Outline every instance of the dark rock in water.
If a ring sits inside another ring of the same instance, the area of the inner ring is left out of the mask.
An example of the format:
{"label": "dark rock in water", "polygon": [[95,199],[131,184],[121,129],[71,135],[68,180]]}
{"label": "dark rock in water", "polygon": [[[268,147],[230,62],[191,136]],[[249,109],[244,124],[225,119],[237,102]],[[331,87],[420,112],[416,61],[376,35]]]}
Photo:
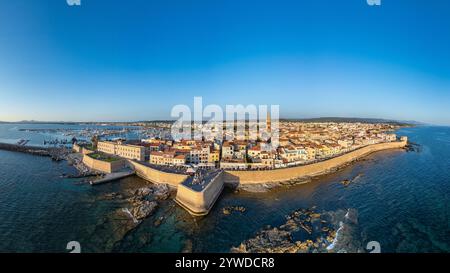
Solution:
{"label": "dark rock in water", "polygon": [[185,242],[184,248],[183,248],[181,252],[184,253],[192,253],[193,251],[193,244],[192,240],[188,239]]}
{"label": "dark rock in water", "polygon": [[420,152],[421,150],[421,146],[419,144],[411,142],[407,142],[409,143],[403,148],[408,152]]}
{"label": "dark rock in water", "polygon": [[156,220],[155,219],[154,226],[156,227],[160,226],[162,222],[164,219],[164,217],[162,216],[160,217]]}
{"label": "dark rock in water", "polygon": [[347,186],[352,183],[359,179],[361,177],[365,175],[362,173],[359,174],[350,180],[349,179],[345,179],[340,182],[345,186]]}
{"label": "dark rock in water", "polygon": [[223,214],[228,215],[229,215],[233,212],[237,212],[244,213],[246,210],[246,208],[242,206],[227,206],[229,207],[224,207],[223,210]]}
{"label": "dark rock in water", "polygon": [[246,208],[242,206],[238,206],[233,208],[235,209],[234,210],[239,212],[243,212],[242,213],[246,211]]}
{"label": "dark rock in water", "polygon": [[134,196],[132,197],[134,198],[151,200],[163,200],[167,199],[170,195],[170,189],[168,185],[166,184],[156,184],[148,187],[143,187],[138,189],[133,192],[129,193]]}
{"label": "dark rock in water", "polygon": [[[170,195],[170,188],[165,184],[157,184],[147,187],[143,187],[128,193],[132,196],[126,199],[130,204],[131,208],[127,209],[123,209],[123,212],[127,213],[136,223],[152,214],[158,206],[157,200],[163,200],[167,199]],[[156,226],[161,223],[162,219],[158,219],[155,223]],[[119,197],[118,195],[110,194],[111,198]]]}
{"label": "dark rock in water", "polygon": [[153,213],[157,206],[157,203],[153,201],[140,201],[142,202],[137,202],[133,204],[133,206],[129,211],[132,216],[137,220],[141,220]]}
{"label": "dark rock in water", "polygon": [[140,197],[144,197],[152,193],[153,191],[151,187],[145,187],[137,189],[134,193],[134,195]]}
{"label": "dark rock in water", "polygon": [[166,184],[158,184],[153,187],[153,195],[154,195],[156,200],[166,200],[170,195],[170,189],[168,185]]}
{"label": "dark rock in water", "polygon": [[[357,222],[357,214],[350,210],[346,213],[339,210],[339,213],[331,212],[318,213],[312,209],[299,209],[286,216],[286,222],[278,227],[273,228],[267,227],[256,234],[256,236],[243,242],[237,247],[232,248],[230,252],[239,253],[303,253],[338,252],[344,249],[350,252],[360,252],[360,248],[350,244],[348,238],[351,238],[344,232],[353,232],[349,225],[355,226]],[[338,229],[340,229],[342,240],[337,243]],[[344,228],[340,225],[344,221]]]}
{"label": "dark rock in water", "polygon": [[[170,195],[170,188],[164,184],[159,184],[141,188],[134,190],[127,190],[125,199],[121,194],[115,193],[108,193],[103,196],[104,199],[115,199],[119,198],[130,203],[127,207],[118,210],[118,214],[125,218],[120,228],[128,232],[136,227],[146,218],[154,213],[158,206],[157,200],[162,200],[167,199]],[[162,222],[164,218],[163,215],[154,221],[154,226],[159,226]]]}
{"label": "dark rock in water", "polygon": [[148,244],[150,241],[151,243],[152,236],[151,238],[150,233],[143,233],[139,235],[138,239],[139,245],[143,245],[144,246]]}
{"label": "dark rock in water", "polygon": [[102,195],[104,196],[100,199],[107,200],[122,199],[123,197],[120,193],[112,192],[113,193],[108,193],[104,195]]}
{"label": "dark rock in water", "polygon": [[[99,240],[97,244],[103,246],[101,251],[108,252],[114,252],[114,248],[124,246],[122,245],[128,241],[124,240],[129,232],[137,227],[144,219],[152,214],[157,209],[157,202],[144,200],[140,200],[138,198],[129,200],[130,204],[128,208],[121,208],[116,210],[105,218],[98,222],[94,230],[89,231],[92,233],[97,235],[93,237]],[[134,246],[138,245],[146,245],[150,242],[152,238],[150,233],[144,233],[139,235],[136,239]],[[118,198],[119,194],[117,193],[111,193],[106,195],[111,198]]]}
{"label": "dark rock in water", "polygon": [[350,180],[346,179],[342,180],[341,182],[344,186],[348,186],[350,184]]}
{"label": "dark rock in water", "polygon": [[236,248],[232,248],[231,251],[233,253],[280,253],[295,252],[295,244],[292,243],[290,235],[288,231],[281,230],[277,228],[272,228],[274,229],[265,230],[257,234],[255,238],[250,239],[242,243]]}

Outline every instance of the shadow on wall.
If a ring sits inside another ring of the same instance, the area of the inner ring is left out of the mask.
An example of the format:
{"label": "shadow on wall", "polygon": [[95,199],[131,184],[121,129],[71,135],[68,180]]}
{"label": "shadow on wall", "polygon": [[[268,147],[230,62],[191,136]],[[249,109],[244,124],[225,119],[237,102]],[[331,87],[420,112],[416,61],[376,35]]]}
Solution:
{"label": "shadow on wall", "polygon": [[225,184],[231,187],[236,188],[241,184],[241,180],[239,176],[233,174],[226,171],[224,171],[222,175],[223,175],[223,179],[224,183]]}

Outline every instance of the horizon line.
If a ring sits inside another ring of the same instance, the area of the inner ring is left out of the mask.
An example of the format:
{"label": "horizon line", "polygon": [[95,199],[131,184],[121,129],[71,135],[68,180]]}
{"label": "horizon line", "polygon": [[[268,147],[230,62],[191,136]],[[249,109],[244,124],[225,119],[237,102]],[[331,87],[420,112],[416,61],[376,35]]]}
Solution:
{"label": "horizon line", "polygon": [[[377,118],[355,117],[333,116],[317,116],[319,117],[300,118],[302,117],[290,118],[279,118],[280,121],[303,121],[323,119],[330,119],[355,120],[368,121],[391,122],[406,123],[410,124],[435,125],[439,124],[430,123],[414,120],[403,120],[384,118]],[[87,121],[79,121],[49,120],[34,120],[30,119],[32,120],[8,121],[0,120],[0,123],[50,123],[48,124],[55,123],[130,123],[153,122],[173,122],[178,119],[155,119],[141,120],[137,120],[117,121],[119,120],[109,121],[100,120],[96,121],[95,120]],[[202,121],[208,121],[207,119]],[[195,120],[191,120],[194,122]]]}

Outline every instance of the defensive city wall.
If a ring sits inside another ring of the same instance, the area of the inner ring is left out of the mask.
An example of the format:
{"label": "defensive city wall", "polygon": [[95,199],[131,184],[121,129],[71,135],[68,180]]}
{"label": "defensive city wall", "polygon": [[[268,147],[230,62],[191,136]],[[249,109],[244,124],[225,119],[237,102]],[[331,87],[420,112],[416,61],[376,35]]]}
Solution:
{"label": "defensive city wall", "polygon": [[226,171],[224,174],[224,183],[243,184],[252,184],[274,182],[279,182],[307,176],[315,176],[329,172],[334,169],[342,166],[374,152],[389,149],[402,148],[407,145],[407,141],[405,138],[403,141],[389,142],[370,145],[331,159],[311,164],[301,166],[286,168],[272,170],[254,171]]}
{"label": "defensive city wall", "polygon": [[[354,161],[371,153],[384,150],[391,149],[402,148],[406,146],[407,140],[383,143],[369,145],[364,147],[337,157],[319,162],[301,166],[268,170],[246,171],[224,171],[223,178],[224,183],[241,184],[269,183],[270,182],[280,182],[307,176],[315,176],[330,172],[332,170]],[[158,183],[166,183],[176,187],[188,177],[187,175],[165,172],[144,164],[133,161],[129,161],[135,169],[137,175],[144,179]]]}
{"label": "defensive city wall", "polygon": [[200,216],[208,214],[210,210],[220,195],[224,187],[223,178],[223,172],[221,172],[216,175],[208,182],[204,188],[197,189],[194,187],[190,187],[186,181],[183,183],[179,184],[175,201],[193,215]]}
{"label": "defensive city wall", "polygon": [[151,182],[158,183],[163,183],[171,185],[176,187],[188,178],[188,175],[172,173],[162,171],[147,165],[136,162],[137,161],[128,160],[129,164],[131,164],[135,170],[136,174],[140,177]]}
{"label": "defensive city wall", "polygon": [[[134,168],[136,174],[143,179],[156,183],[163,183],[168,184],[177,188],[177,193],[176,202],[189,211],[192,215],[204,215],[208,213],[212,207],[222,191],[224,184],[253,184],[285,181],[307,176],[315,176],[327,173],[333,170],[374,152],[390,149],[402,148],[407,145],[407,139],[403,137],[401,141],[382,143],[370,145],[334,158],[311,164],[301,166],[270,170],[248,171],[222,171],[203,187],[199,188],[197,187],[189,186],[189,176],[160,170],[147,164],[140,163],[132,160],[127,160],[130,165]],[[94,159],[88,155],[84,155],[83,161],[88,167],[110,173],[116,169],[123,166],[124,161],[114,162],[106,162]]]}
{"label": "defensive city wall", "polygon": [[89,154],[84,154],[83,157],[83,163],[88,167],[91,169],[101,172],[106,173],[111,173],[116,172],[123,168],[125,165],[125,160],[122,159],[110,162],[105,161],[92,158]]}

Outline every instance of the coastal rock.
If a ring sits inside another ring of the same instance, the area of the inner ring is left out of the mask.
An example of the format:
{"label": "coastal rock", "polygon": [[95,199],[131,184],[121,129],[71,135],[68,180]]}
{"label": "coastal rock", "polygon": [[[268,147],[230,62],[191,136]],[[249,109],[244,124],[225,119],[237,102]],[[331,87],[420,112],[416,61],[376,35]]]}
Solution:
{"label": "coastal rock", "polygon": [[123,197],[120,193],[114,192],[110,193],[107,193],[100,198],[104,200],[109,200],[122,199]]}
{"label": "coastal rock", "polygon": [[170,195],[170,189],[168,185],[166,184],[158,184],[153,187],[153,194],[156,200],[166,200]]}
{"label": "coastal rock", "polygon": [[303,177],[297,178],[289,180],[277,182],[262,183],[256,184],[245,184],[239,185],[235,191],[235,193],[239,193],[241,190],[254,193],[262,193],[267,192],[280,187],[291,187],[295,186],[312,182],[312,178],[309,176],[305,176]]}
{"label": "coastal rock", "polygon": [[184,246],[181,252],[184,253],[192,253],[193,251],[193,244],[192,240],[188,239],[185,242]]}
{"label": "coastal rock", "polygon": [[340,182],[345,186],[345,187],[354,182],[363,176],[365,175],[363,173],[359,173],[358,175],[351,179],[345,179]]}
{"label": "coastal rock", "polygon": [[408,142],[408,143],[404,148],[405,151],[410,152],[421,152],[421,146],[419,144],[411,142]]}
{"label": "coastal rock", "polygon": [[160,217],[156,220],[155,219],[154,226],[156,227],[160,226],[162,222],[164,219],[164,217],[162,216]]}
{"label": "coastal rock", "polygon": [[233,212],[237,212],[244,213],[246,210],[246,208],[242,206],[227,206],[229,207],[225,207],[221,210],[223,210],[223,214],[228,215],[229,215]]}
{"label": "coastal rock", "polygon": [[154,185],[147,187],[143,187],[128,193],[133,196],[130,198],[141,199],[145,199],[150,201],[155,200],[163,200],[167,199],[170,195],[170,189],[168,185],[166,184],[154,184]]}
{"label": "coastal rock", "polygon": [[349,179],[345,179],[340,182],[345,186],[348,186],[350,184],[350,180]]}
{"label": "coastal rock", "polygon": [[239,190],[241,190],[254,193],[262,193],[267,192],[273,188],[277,186],[277,184],[273,183],[261,183],[259,184],[251,184],[239,185],[238,191]]}
{"label": "coastal rock", "polygon": [[130,213],[135,219],[140,220],[141,220],[153,213],[157,206],[157,203],[153,201],[142,201],[134,204],[132,205],[134,205],[130,210],[129,208]]}
{"label": "coastal rock", "polygon": [[144,188],[140,188],[136,190],[134,194],[137,196],[142,197],[144,197],[152,193],[153,191],[151,187],[142,187]]}
{"label": "coastal rock", "polygon": [[[329,252],[348,251],[353,252],[358,250],[354,246],[350,246],[349,241],[350,236],[346,234],[342,244],[337,238],[338,236],[337,228],[341,232],[349,230],[347,222],[354,223],[355,215],[353,211],[344,211],[319,213],[311,209],[299,209],[286,216],[286,222],[278,227],[267,227],[259,232],[254,237],[244,241],[239,246],[231,248],[230,252],[239,253],[316,253]],[[345,230],[341,226],[345,226]]]}
{"label": "coastal rock", "polygon": [[271,229],[262,231],[254,238],[250,239],[245,242],[241,243],[239,247],[231,249],[231,252],[236,253],[280,253],[285,252],[293,246],[291,240],[289,232],[275,228]]}
{"label": "coastal rock", "polygon": [[[158,205],[157,200],[163,200],[167,199],[170,195],[170,188],[165,184],[158,184],[147,187],[143,187],[135,190],[129,191],[128,190],[128,194],[132,196],[126,199],[130,204],[132,208],[122,210],[128,214],[133,220],[136,223],[152,214]],[[161,223],[162,219],[155,220],[155,226],[157,226]]]}

